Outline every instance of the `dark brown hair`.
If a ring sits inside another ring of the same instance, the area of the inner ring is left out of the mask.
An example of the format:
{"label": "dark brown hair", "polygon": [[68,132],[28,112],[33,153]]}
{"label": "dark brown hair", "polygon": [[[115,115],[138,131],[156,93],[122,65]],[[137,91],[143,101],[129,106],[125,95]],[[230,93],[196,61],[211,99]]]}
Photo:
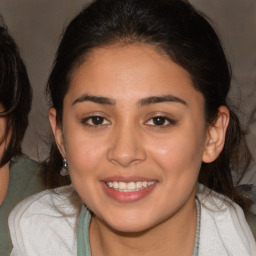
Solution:
{"label": "dark brown hair", "polygon": [[[58,50],[53,68],[48,81],[47,90],[51,106],[57,110],[57,122],[61,125],[62,120],[63,100],[68,90],[71,76],[73,71],[82,61],[86,61],[84,58],[92,49],[117,42],[125,44],[143,43],[152,45],[170,57],[170,59],[188,71],[192,78],[195,88],[203,94],[205,102],[205,117],[208,124],[213,124],[215,120],[220,106],[227,106],[230,112],[230,122],[227,130],[224,148],[218,159],[211,163],[203,163],[200,171],[199,182],[213,190],[227,196],[245,208],[248,202],[234,186],[232,178],[231,171],[240,175],[247,169],[250,157],[239,122],[237,117],[228,105],[227,98],[231,82],[231,71],[219,39],[214,30],[205,17],[193,8],[188,2],[179,0],[96,0],[71,21],[64,34]],[[45,165],[46,169],[43,174],[46,183],[49,187],[53,187],[70,183],[69,178],[59,178],[59,170],[62,165],[62,159],[55,144],[53,145],[49,160]]]}
{"label": "dark brown hair", "polygon": [[6,125],[3,137],[0,140],[0,144],[3,143],[10,135],[10,141],[0,161],[0,166],[5,165],[14,156],[21,153],[21,143],[28,125],[28,114],[31,107],[32,91],[27,73],[26,68],[20,56],[16,43],[8,33],[7,27],[4,26],[0,26],[0,103],[4,106],[4,111],[0,113],[0,118],[6,118]]}

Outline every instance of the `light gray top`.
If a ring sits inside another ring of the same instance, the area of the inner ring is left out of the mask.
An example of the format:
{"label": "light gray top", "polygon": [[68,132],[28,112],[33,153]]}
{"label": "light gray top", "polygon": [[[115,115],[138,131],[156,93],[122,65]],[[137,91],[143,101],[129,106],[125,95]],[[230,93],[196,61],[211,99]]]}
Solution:
{"label": "light gray top", "polygon": [[10,182],[7,194],[4,201],[0,207],[0,256],[9,256],[11,251],[12,247],[8,226],[8,217],[11,211],[17,204],[25,198],[31,195],[43,190],[40,180],[39,175],[39,165],[34,161],[22,155],[12,160],[11,164],[10,173]]}
{"label": "light gray top", "polygon": [[[71,256],[77,255],[77,225],[79,212],[69,202],[68,195],[63,192],[68,188],[64,187],[58,189],[55,193],[51,191],[42,192],[25,200],[16,207],[9,217],[9,224],[14,246],[11,256],[46,256],[50,255]],[[197,196],[201,204],[201,223],[199,247],[199,256],[214,256],[219,255],[226,256],[230,255],[235,256],[256,256],[256,245],[251,231],[245,219],[242,209],[236,204],[214,192],[209,196],[208,189],[200,185]],[[89,252],[83,256],[90,256]],[[85,240],[89,241],[88,234]],[[87,226],[89,227],[89,221]]]}

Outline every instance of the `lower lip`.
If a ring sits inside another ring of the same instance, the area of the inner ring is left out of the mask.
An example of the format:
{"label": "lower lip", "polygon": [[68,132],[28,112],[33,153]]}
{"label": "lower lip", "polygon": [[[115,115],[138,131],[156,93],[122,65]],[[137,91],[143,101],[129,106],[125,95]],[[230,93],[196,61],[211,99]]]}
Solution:
{"label": "lower lip", "polygon": [[113,189],[109,187],[103,182],[102,181],[102,185],[105,192],[109,197],[119,202],[132,202],[137,201],[146,197],[155,187],[157,183],[157,182],[150,186],[137,191],[131,192],[123,192],[116,190]]}

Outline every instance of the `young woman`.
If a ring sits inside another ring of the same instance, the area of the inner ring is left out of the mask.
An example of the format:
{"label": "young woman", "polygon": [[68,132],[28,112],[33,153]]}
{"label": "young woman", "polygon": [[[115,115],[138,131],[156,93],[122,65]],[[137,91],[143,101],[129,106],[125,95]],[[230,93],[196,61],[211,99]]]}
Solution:
{"label": "young woman", "polygon": [[[247,209],[249,203],[233,184],[231,170],[238,176],[245,170],[250,157],[236,116],[229,107],[227,101],[231,77],[229,67],[219,40],[209,23],[187,2],[179,0],[98,0],[83,10],[68,26],[60,44],[47,88],[52,106],[48,113],[57,147],[53,145],[44,177],[49,187],[56,187],[69,180],[60,180],[60,174],[69,174],[72,185],[44,192],[22,202],[12,213],[9,221],[14,247],[12,255],[84,255],[100,256],[131,255],[214,256],[219,255],[248,256],[256,255],[256,245],[241,208]],[[60,172],[63,158],[63,168]]]}
{"label": "young woman", "polygon": [[43,189],[39,177],[39,165],[21,153],[21,143],[28,124],[28,114],[30,110],[32,93],[25,66],[20,56],[16,45],[14,41],[9,35],[6,27],[0,25],[0,231],[0,255],[10,255],[12,246],[8,226],[8,216],[15,205],[26,197]]}

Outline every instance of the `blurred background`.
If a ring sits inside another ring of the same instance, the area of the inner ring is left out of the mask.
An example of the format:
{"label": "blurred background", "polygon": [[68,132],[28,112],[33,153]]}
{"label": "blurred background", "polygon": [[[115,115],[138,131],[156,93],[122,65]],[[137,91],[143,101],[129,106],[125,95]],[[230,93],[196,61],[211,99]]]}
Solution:
{"label": "blurred background", "polygon": [[[45,85],[49,74],[60,37],[64,29],[71,19],[80,11],[83,6],[89,2],[85,0],[0,0],[0,12],[9,28],[9,32],[16,41],[20,49],[21,54],[27,67],[33,89],[33,101],[32,110],[30,114],[30,124],[23,145],[23,151],[32,158],[36,160],[43,160],[47,155],[48,148],[47,144],[51,133],[50,133],[47,116],[48,106],[44,93]],[[230,98],[235,106],[239,111],[239,115],[243,126],[248,132],[247,138],[252,154],[256,158],[256,0],[190,0],[191,3],[199,10],[206,14],[211,20],[212,24],[222,39],[225,50],[228,56],[233,69],[233,80],[232,84],[233,88],[230,95]],[[243,182],[256,184],[256,168],[254,164],[251,170],[244,178]]]}

